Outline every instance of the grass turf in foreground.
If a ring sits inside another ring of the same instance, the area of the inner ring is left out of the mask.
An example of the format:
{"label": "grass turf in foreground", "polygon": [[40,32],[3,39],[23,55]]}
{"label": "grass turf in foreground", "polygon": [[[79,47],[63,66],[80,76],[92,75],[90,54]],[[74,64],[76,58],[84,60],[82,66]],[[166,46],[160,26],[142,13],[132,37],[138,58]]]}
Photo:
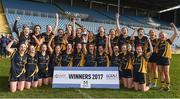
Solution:
{"label": "grass turf in foreground", "polygon": [[58,98],[56,97],[65,98],[108,98],[113,98],[126,97],[130,98],[134,97],[139,98],[141,97],[146,98],[154,98],[152,97],[161,98],[175,98],[180,97],[180,76],[179,78],[180,72],[180,55],[173,55],[173,57],[171,61],[170,71],[171,81],[171,90],[170,92],[166,92],[160,91],[156,89],[149,89],[151,90],[145,93],[128,89],[122,88],[117,90],[111,89],[52,89],[51,86],[44,86],[39,88],[27,90],[22,91],[24,92],[19,92],[13,93],[9,92],[8,85],[8,76],[10,65],[10,60],[8,59],[0,59],[0,97],[7,98],[31,98],[35,97],[42,98],[44,97],[49,98]]}

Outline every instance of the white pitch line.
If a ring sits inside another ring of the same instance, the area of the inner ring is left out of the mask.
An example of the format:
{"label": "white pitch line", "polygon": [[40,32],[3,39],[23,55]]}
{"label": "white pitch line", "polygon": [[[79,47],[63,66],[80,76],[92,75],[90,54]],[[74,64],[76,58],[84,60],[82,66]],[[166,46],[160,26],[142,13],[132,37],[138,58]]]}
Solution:
{"label": "white pitch line", "polygon": [[93,97],[92,97],[88,94],[84,92],[83,92],[79,89],[76,90],[85,97],[87,97],[89,99],[93,99]]}

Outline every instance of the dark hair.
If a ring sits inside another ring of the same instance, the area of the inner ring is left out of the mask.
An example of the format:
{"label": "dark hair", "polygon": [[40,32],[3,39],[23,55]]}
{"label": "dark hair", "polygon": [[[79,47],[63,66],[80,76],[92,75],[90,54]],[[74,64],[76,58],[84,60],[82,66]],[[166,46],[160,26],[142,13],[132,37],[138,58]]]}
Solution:
{"label": "dark hair", "polygon": [[139,32],[141,30],[145,30],[141,27],[139,28],[138,28],[137,32]]}
{"label": "dark hair", "polygon": [[34,31],[36,27],[40,27],[41,30],[41,26],[39,24],[34,26]]}

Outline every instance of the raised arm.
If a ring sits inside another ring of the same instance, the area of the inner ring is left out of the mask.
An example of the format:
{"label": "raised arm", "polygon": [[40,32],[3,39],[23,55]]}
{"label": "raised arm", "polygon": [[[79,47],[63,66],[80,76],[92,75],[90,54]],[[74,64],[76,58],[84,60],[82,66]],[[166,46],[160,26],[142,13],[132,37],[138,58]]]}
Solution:
{"label": "raised arm", "polygon": [[111,35],[109,35],[108,43],[109,45],[109,55],[112,56],[113,50],[112,52],[111,40],[110,41]]}
{"label": "raised arm", "polygon": [[51,55],[53,52],[53,50],[51,46],[52,41],[54,37],[54,34],[50,39],[48,43],[48,48]]}
{"label": "raised arm", "polygon": [[129,39],[133,40],[136,38],[134,36],[137,31],[137,29],[136,27],[131,35],[131,38]]}
{"label": "raised arm", "polygon": [[116,24],[118,31],[120,31],[120,27],[119,16],[120,16],[118,12],[116,15]]}
{"label": "raised arm", "polygon": [[83,36],[83,52],[86,56],[87,52],[87,47],[86,49],[88,38],[88,34],[85,36]]}
{"label": "raised arm", "polygon": [[72,29],[73,37],[74,39],[76,36],[76,28],[75,24],[76,20],[75,17],[72,17],[72,25],[73,31]]}
{"label": "raised arm", "polygon": [[174,40],[178,34],[178,31],[174,23],[169,24],[171,25],[172,29],[174,32],[175,33],[171,36],[170,41],[173,43]]}
{"label": "raised arm", "polygon": [[56,14],[56,20],[53,32],[55,34],[57,29],[59,18],[59,16],[57,12]]}
{"label": "raised arm", "polygon": [[41,43],[34,34],[33,36],[32,34],[32,39],[33,37],[35,41],[38,46],[42,45],[41,44]]}
{"label": "raised arm", "polygon": [[13,27],[13,30],[16,34],[18,38],[20,36],[17,26],[17,24],[20,19],[20,17],[16,17]]}
{"label": "raised arm", "polygon": [[12,46],[15,41],[16,43],[16,40],[14,38],[6,47],[6,49],[11,55],[14,51],[15,50],[10,47]]}
{"label": "raised arm", "polygon": [[106,40],[105,47],[105,51],[108,55],[109,53],[108,48],[109,36],[106,36]]}
{"label": "raised arm", "polygon": [[150,58],[150,56],[153,52],[153,47],[150,39],[147,37],[148,42],[149,44],[150,50],[151,51],[146,54],[148,58],[149,56]]}

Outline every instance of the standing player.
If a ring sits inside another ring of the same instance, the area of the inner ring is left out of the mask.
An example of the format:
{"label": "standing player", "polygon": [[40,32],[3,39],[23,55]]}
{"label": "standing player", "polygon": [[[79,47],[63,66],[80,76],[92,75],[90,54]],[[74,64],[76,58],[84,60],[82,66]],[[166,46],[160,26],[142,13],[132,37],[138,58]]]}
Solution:
{"label": "standing player", "polygon": [[[152,46],[153,46],[153,52],[149,59],[148,64],[148,84],[150,88],[155,88],[157,86],[158,74],[158,67],[156,63],[157,59],[156,47],[156,43],[157,45],[158,40],[156,36],[157,36],[155,30],[150,30],[149,33],[150,38]],[[152,83],[152,75],[154,78],[154,80]],[[155,75],[153,76],[152,74],[153,74]]]}
{"label": "standing player", "polygon": [[[158,42],[157,47],[157,53],[158,57],[157,64],[159,66],[161,77],[161,85],[162,85],[160,89],[162,90],[169,91],[170,91],[170,80],[169,71],[170,65],[169,67],[170,63],[170,60],[172,56],[171,51],[171,45],[178,34],[178,31],[176,27],[173,23],[169,24],[171,25],[174,32],[174,33],[168,40],[167,35],[167,33],[166,33],[162,31],[161,31],[159,35],[160,39]],[[166,86],[165,84],[166,82]]]}

